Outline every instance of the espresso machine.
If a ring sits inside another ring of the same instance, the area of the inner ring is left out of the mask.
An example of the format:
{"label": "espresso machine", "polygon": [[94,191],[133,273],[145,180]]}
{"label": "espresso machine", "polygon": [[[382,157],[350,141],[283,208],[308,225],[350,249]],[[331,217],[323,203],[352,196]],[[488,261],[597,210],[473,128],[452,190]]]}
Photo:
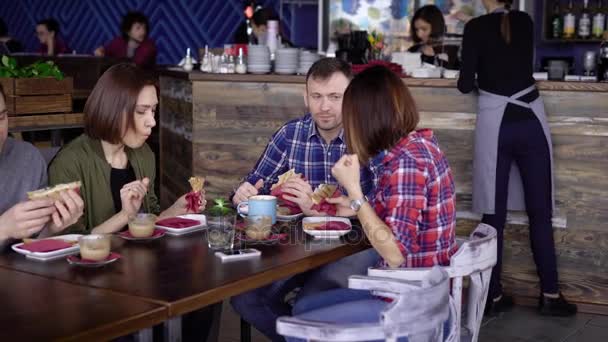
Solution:
{"label": "espresso machine", "polygon": [[600,49],[598,59],[597,73],[598,77],[598,81],[603,82],[608,82],[608,40],[604,40],[600,46]]}

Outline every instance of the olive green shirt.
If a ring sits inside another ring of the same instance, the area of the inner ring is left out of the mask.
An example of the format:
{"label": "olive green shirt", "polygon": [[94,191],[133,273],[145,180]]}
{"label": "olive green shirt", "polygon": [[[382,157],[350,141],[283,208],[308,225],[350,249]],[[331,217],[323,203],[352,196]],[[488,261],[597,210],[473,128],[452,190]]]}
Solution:
{"label": "olive green shirt", "polygon": [[[110,183],[111,165],[106,161],[100,140],[93,139],[84,134],[61,149],[49,167],[48,173],[50,185],[79,181],[83,182],[79,193],[84,201],[85,207],[84,214],[78,222],[65,230],[62,234],[76,233],[87,234],[94,228],[101,224],[116,214],[112,196]],[[158,199],[154,191],[156,173],[155,164],[155,155],[146,143],[142,147],[135,149],[125,147],[126,154],[137,179],[149,178],[150,185],[142,206],[143,212],[158,214],[160,210]]]}

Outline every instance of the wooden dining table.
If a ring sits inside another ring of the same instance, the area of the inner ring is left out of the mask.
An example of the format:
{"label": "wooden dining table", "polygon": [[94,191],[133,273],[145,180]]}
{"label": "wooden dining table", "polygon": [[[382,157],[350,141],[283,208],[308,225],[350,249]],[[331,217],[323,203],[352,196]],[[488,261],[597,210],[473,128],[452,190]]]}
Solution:
{"label": "wooden dining table", "polygon": [[117,236],[112,236],[112,250],[121,254],[122,258],[116,262],[97,269],[83,268],[69,265],[65,259],[43,262],[32,261],[17,253],[6,253],[0,256],[0,268],[15,270],[54,280],[94,289],[101,289],[141,299],[165,307],[169,318],[166,339],[174,336],[180,328],[182,315],[267,284],[320,266],[369,248],[369,244],[359,228],[353,229],[350,234],[338,240],[315,240],[303,233],[300,223],[293,223],[289,229],[289,238],[277,244],[251,246],[262,251],[261,257],[224,263],[207,247],[206,232],[201,231],[179,236],[165,236],[159,239],[146,242],[127,241]]}
{"label": "wooden dining table", "polygon": [[0,341],[34,341],[38,340],[93,341],[110,340],[159,323],[167,319],[166,307],[132,296],[128,296],[94,288],[79,286],[26,273],[7,269],[0,269]]}

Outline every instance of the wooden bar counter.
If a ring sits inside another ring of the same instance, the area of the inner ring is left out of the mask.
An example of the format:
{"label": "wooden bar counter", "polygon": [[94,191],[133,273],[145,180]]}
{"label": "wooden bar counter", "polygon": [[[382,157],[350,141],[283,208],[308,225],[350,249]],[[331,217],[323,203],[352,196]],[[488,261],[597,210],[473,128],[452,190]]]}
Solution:
{"label": "wooden bar counter", "polygon": [[[226,197],[255,164],[272,134],[286,122],[307,113],[302,96],[306,86],[304,76],[252,75],[215,75],[164,69],[160,74],[160,116],[161,150],[160,161],[161,201],[165,207],[190,189],[187,180],[192,174],[207,176],[207,198]],[[564,294],[578,303],[581,311],[608,314],[608,151],[608,83],[541,82],[537,84],[544,99],[552,133],[556,182],[556,210],[553,221],[561,284]],[[457,182],[458,234],[466,234],[480,218],[471,212],[471,191],[473,132],[476,116],[476,95],[462,95],[456,88],[456,80],[407,78],[403,81],[409,86],[421,114],[420,127],[433,128],[448,157]],[[515,294],[518,303],[533,304],[540,290],[529,244],[527,219],[524,213],[510,213],[505,234],[504,283],[507,292]]]}

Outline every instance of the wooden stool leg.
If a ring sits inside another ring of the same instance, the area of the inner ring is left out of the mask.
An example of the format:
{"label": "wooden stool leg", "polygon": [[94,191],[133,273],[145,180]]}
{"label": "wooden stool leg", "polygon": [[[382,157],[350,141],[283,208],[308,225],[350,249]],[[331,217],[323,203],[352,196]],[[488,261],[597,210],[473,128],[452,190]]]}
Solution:
{"label": "wooden stool leg", "polygon": [[248,322],[241,318],[240,323],[240,329],[241,337],[240,341],[243,342],[251,342],[251,326]]}

